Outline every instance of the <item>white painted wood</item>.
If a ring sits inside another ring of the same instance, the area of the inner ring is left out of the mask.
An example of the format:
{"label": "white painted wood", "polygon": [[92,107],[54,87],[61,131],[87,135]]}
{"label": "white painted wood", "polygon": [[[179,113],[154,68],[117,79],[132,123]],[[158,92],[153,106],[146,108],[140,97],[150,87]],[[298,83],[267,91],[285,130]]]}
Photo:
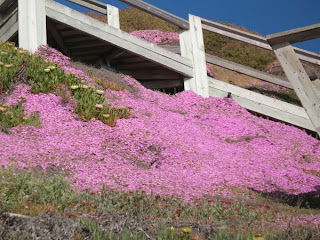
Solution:
{"label": "white painted wood", "polygon": [[201,22],[201,18],[197,17],[198,16],[189,15],[189,19],[190,27],[188,31],[184,31],[180,33],[180,42],[181,56],[187,57],[192,61],[193,65],[193,78],[188,78],[184,79],[184,86],[185,90],[191,90],[200,95],[204,97],[208,97],[209,95],[208,85],[207,78],[206,63],[204,46],[202,29]]}
{"label": "white painted wood", "polygon": [[[185,57],[189,59],[193,62],[193,50],[192,43],[191,34],[190,30],[184,30],[180,32],[179,36],[180,44],[181,56]],[[188,78],[184,78],[184,89],[187,90],[191,90],[196,91],[196,85],[195,78],[190,78],[186,77]]]}
{"label": "white painted wood", "polygon": [[288,79],[291,83],[293,85],[294,89],[313,124],[315,129],[320,137],[320,99],[315,90],[314,87],[301,63],[297,57],[292,47],[289,42],[278,44],[273,46],[274,51]]}
{"label": "white painted wood", "polygon": [[147,42],[131,35],[118,29],[111,27],[106,24],[79,12],[51,0],[46,0],[46,13],[48,17],[60,22],[62,22],[70,26],[94,36],[121,48],[126,49],[131,52],[150,60],[156,62],[185,76],[191,77],[193,76],[192,65],[190,60],[173,53],[155,45]]}
{"label": "white painted wood", "polygon": [[19,46],[30,51],[31,52],[35,52],[39,46],[47,44],[46,29],[46,20],[45,5],[45,1],[41,0],[18,0],[18,7],[19,29]]}
{"label": "white painted wood", "polygon": [[119,10],[118,8],[111,5],[108,5],[107,3],[107,13],[108,25],[109,25],[115,28],[120,29],[120,23]]}
{"label": "white painted wood", "polygon": [[17,33],[18,29],[18,13],[16,9],[12,14],[11,14],[1,23],[0,28],[0,40],[1,42],[5,42],[7,41]]}
{"label": "white painted wood", "polygon": [[191,37],[193,50],[193,64],[194,76],[196,83],[196,90],[198,94],[204,97],[209,97],[208,81],[207,77],[206,62],[205,50],[204,46],[202,26],[201,22],[201,18],[190,14],[189,16],[190,30]]}
{"label": "white painted wood", "polygon": [[215,97],[226,97],[230,92],[232,98],[240,105],[245,108],[251,111],[255,112],[292,124],[296,126],[315,131],[315,129],[309,117],[304,108],[293,105],[288,103],[247,90],[212,78],[208,77],[209,85],[210,96]]}

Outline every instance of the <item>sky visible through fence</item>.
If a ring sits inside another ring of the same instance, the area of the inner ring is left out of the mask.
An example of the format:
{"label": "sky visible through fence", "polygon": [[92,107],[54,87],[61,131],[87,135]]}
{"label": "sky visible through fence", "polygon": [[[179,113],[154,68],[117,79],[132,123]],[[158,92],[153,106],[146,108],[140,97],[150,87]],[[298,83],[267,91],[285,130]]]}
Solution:
{"label": "sky visible through fence", "polygon": [[[180,17],[187,19],[189,13],[211,20],[222,22],[231,23],[245,27],[264,35],[275,33],[313,24],[320,23],[320,13],[319,15],[320,4],[320,0],[271,0],[267,1],[247,0],[242,1],[236,0],[200,0],[196,1],[190,0],[145,0],[145,2],[156,6]],[[316,39],[294,45],[300,48],[318,53],[320,52],[320,39]],[[129,6],[117,0],[98,0],[117,7],[121,9]],[[80,11],[87,11],[89,10],[77,6],[64,0],[56,0],[59,2],[72,7]]]}

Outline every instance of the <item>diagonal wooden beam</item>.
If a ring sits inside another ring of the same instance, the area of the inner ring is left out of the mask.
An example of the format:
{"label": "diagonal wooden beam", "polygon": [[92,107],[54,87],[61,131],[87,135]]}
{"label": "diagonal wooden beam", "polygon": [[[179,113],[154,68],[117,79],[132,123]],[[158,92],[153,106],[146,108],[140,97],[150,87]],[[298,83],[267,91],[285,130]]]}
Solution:
{"label": "diagonal wooden beam", "polygon": [[286,42],[293,43],[295,43],[310,40],[317,38],[320,38],[320,23],[316,24],[315,24],[300,28],[298,28],[278,33],[272,34],[267,36],[267,39],[270,45],[274,45]]}
{"label": "diagonal wooden beam", "polygon": [[293,48],[288,41],[284,43],[278,44],[272,46],[275,53],[288,79],[291,83],[294,89],[307,113],[318,135],[320,136],[320,98],[317,94],[314,87],[301,63],[295,53]]}
{"label": "diagonal wooden beam", "polygon": [[17,8],[15,11],[10,14],[4,19],[0,23],[0,42],[5,42],[11,39],[18,31],[18,15]]}
{"label": "diagonal wooden beam", "polygon": [[47,20],[48,29],[53,37],[55,41],[56,41],[59,47],[65,55],[70,56],[70,52],[66,45],[65,44],[60,34],[57,30],[55,24],[51,21]]}
{"label": "diagonal wooden beam", "polygon": [[188,30],[189,29],[189,25],[188,21],[181,18],[177,16],[163,10],[145,2],[141,0],[120,0],[120,1],[139,9],[149,13],[160,18],[173,24],[181,28],[182,29]]}

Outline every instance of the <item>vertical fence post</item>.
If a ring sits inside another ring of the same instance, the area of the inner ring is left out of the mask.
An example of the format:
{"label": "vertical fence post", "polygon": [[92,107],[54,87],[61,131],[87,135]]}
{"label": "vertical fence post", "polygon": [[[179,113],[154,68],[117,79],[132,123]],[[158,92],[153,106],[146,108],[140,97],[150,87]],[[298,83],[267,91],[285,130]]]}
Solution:
{"label": "vertical fence post", "polygon": [[271,46],[273,49],[288,79],[291,83],[302,104],[311,120],[315,129],[320,137],[320,99],[315,90],[315,88],[311,82],[302,64],[298,58],[293,48],[288,41],[286,42]]}
{"label": "vertical fence post", "polygon": [[107,3],[107,11],[108,25],[109,25],[115,28],[120,29],[120,22],[119,13],[119,9],[111,5],[108,5]]}
{"label": "vertical fence post", "polygon": [[209,97],[209,91],[207,74],[206,67],[206,62],[204,45],[202,27],[201,18],[197,17],[198,16],[189,15],[189,19],[190,29],[186,31],[182,31],[180,34],[180,43],[181,55],[191,60],[193,64],[193,69],[194,77],[185,79],[184,84],[186,90],[191,90],[204,97]]}
{"label": "vertical fence post", "polygon": [[18,30],[19,38],[19,46],[32,52],[35,52],[39,46],[47,44],[46,29],[46,21],[45,4],[45,0],[18,0],[18,10],[19,32]]}

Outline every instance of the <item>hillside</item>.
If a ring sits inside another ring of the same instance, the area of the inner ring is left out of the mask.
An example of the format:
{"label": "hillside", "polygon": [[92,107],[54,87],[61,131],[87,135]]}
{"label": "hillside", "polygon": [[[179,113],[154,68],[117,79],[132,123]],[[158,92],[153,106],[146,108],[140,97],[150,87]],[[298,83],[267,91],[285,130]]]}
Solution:
{"label": "hillside", "polygon": [[[133,78],[95,69],[79,63],[74,63],[57,51],[49,47],[41,48],[37,53],[46,60],[8,44],[0,44],[1,94],[0,121],[1,125],[0,140],[1,148],[0,157],[3,179],[0,185],[1,194],[0,203],[5,211],[30,214],[36,214],[44,209],[90,217],[99,215],[97,221],[103,225],[104,214],[123,212],[134,221],[142,221],[141,225],[148,234],[155,234],[155,230],[146,229],[144,222],[152,221],[153,226],[167,225],[177,228],[192,226],[199,239],[212,239],[218,231],[219,224],[227,224],[226,231],[231,234],[236,234],[228,225],[241,228],[240,233],[261,235],[274,234],[279,237],[291,223],[297,228],[315,227],[311,235],[318,237],[320,218],[319,208],[320,164],[320,142],[295,127],[253,116],[231,99],[203,98],[187,91],[172,96],[146,89]],[[33,174],[39,171],[54,177],[61,177],[68,182],[52,188],[54,192],[69,183],[72,194],[60,193],[51,200],[37,194],[47,188],[39,187],[35,192],[22,182],[19,190],[8,187],[16,184],[9,171],[19,172],[19,169]],[[311,211],[277,204],[277,197],[293,205],[315,208]],[[116,191],[116,197],[128,202],[121,205],[115,204],[120,200],[111,200]],[[164,198],[168,203],[166,208],[158,201]],[[277,225],[281,232],[269,232]],[[101,201],[114,201],[112,207]],[[182,229],[183,238],[191,232]],[[291,234],[304,234],[306,230],[300,230]],[[76,193],[82,195],[69,199]],[[292,208],[296,212],[292,220]],[[216,222],[208,228],[214,218]],[[9,199],[16,199],[14,205]],[[206,206],[203,211],[199,204]],[[108,224],[105,228],[113,231]],[[144,208],[143,204],[152,204]]]}

